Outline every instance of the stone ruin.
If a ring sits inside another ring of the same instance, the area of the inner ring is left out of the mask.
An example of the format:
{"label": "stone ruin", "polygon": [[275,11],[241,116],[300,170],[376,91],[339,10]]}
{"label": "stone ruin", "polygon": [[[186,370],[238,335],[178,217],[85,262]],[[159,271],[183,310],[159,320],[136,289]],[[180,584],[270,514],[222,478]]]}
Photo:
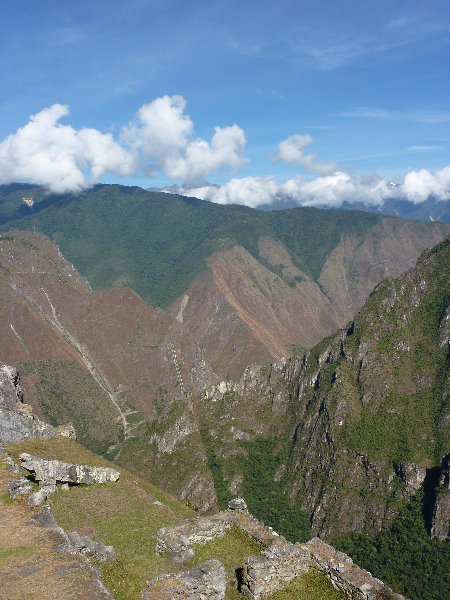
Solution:
{"label": "stone ruin", "polygon": [[248,512],[244,501],[239,498],[230,501],[228,510],[220,512],[210,517],[199,517],[194,520],[185,520],[173,526],[162,528],[158,531],[157,538],[156,553],[161,554],[165,552],[176,562],[183,562],[194,557],[194,551],[191,546],[195,544],[204,544],[224,535],[233,525],[263,546],[288,543],[287,541],[270,527],[264,526]]}
{"label": "stone ruin", "polygon": [[[260,555],[247,557],[242,565],[235,570],[235,584],[243,595],[253,600],[261,600],[313,568],[325,574],[335,589],[342,591],[350,600],[380,600],[385,597],[394,600],[407,600],[402,596],[394,593],[371,574],[355,565],[351,558],[315,537],[306,544],[292,544],[269,527],[264,526],[248,512],[244,501],[240,498],[230,501],[229,509],[212,516],[183,521],[177,524],[159,530],[156,553],[167,552],[173,560],[181,562],[194,558],[192,545],[205,543],[223,535],[233,525],[260,543],[264,549]],[[228,577],[222,564],[217,560],[210,560],[189,571],[161,576],[148,583],[142,594],[142,600],[224,600]]]}
{"label": "stone ruin", "polygon": [[161,575],[155,580],[148,583],[148,589],[144,589],[140,600],[194,600],[198,599],[207,600],[221,600],[225,597],[227,577],[224,566],[219,560],[211,559],[201,564],[197,567],[189,571],[176,574]]}

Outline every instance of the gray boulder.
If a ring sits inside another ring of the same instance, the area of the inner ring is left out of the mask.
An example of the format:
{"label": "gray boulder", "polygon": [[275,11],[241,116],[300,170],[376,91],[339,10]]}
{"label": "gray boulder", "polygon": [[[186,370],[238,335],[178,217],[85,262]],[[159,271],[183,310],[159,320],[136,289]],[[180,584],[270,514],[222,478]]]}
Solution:
{"label": "gray boulder", "polygon": [[17,370],[0,362],[0,444],[13,443],[27,439],[56,437],[61,435],[68,437],[75,438],[75,433],[74,428],[70,425],[59,428],[56,428],[38,419],[32,412],[32,407],[22,402],[22,393],[19,382],[19,376]]}
{"label": "gray boulder", "polygon": [[65,482],[75,484],[86,484],[91,485],[117,481],[119,479],[120,473],[114,469],[110,468],[73,464],[55,460],[51,460],[34,456],[23,452],[20,456],[22,467],[34,474],[36,480],[51,484],[58,482]]}
{"label": "gray boulder", "polygon": [[29,480],[23,477],[21,479],[8,482],[7,487],[11,499],[14,499],[20,496],[29,494],[33,492],[33,488]]}
{"label": "gray boulder", "polygon": [[43,504],[50,496],[56,493],[57,489],[56,485],[49,484],[51,485],[46,485],[40,486],[39,490],[33,493],[28,497],[27,502],[30,506],[39,506]]}
{"label": "gray boulder", "polygon": [[233,499],[229,501],[228,507],[230,510],[234,510],[247,511],[247,506],[243,498],[238,497]]}

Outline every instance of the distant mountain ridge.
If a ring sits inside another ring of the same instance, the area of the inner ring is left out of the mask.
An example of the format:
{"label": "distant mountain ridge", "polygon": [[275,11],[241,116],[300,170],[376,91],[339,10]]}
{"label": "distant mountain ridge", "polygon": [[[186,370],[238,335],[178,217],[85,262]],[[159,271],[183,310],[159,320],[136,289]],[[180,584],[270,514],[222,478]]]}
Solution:
{"label": "distant mountain ridge", "polygon": [[[118,186],[98,186],[79,195],[51,196],[44,189],[19,184],[0,187],[0,230],[25,229],[46,234],[95,289],[131,287],[150,305],[169,308],[186,336],[213,353],[214,371],[221,377],[227,374],[235,378],[249,361],[277,359],[290,353],[292,345],[309,347],[344,324],[360,307],[376,283],[387,276],[396,276],[411,266],[423,249],[436,243],[450,232],[450,225],[406,222],[366,213],[299,208],[270,212],[258,211],[240,206],[222,206],[191,198]],[[208,338],[226,319],[229,324],[227,340],[209,345]]]}
{"label": "distant mountain ridge", "polygon": [[[428,198],[420,202],[415,202],[411,201],[406,198],[386,198],[379,205],[354,202],[345,202],[340,206],[333,207],[326,204],[315,203],[316,208],[328,209],[347,210],[355,210],[373,213],[388,216],[393,216],[405,219],[427,221],[450,222],[450,198],[442,199],[430,195]],[[302,204],[288,196],[278,198],[273,203],[263,204],[257,207],[260,210],[270,211],[277,210],[284,210],[301,206]],[[183,186],[174,185],[161,188],[153,187],[147,189],[154,192],[163,192],[183,195],[186,192]],[[219,189],[220,186],[213,186]]]}

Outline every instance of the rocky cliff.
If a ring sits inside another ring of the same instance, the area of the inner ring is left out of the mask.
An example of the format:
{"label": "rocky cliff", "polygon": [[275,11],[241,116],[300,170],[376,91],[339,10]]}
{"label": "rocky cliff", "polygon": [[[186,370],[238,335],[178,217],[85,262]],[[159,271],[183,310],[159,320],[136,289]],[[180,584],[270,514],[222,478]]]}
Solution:
{"label": "rocky cliff", "polygon": [[[377,532],[392,519],[401,504],[418,490],[447,451],[449,414],[449,377],[448,372],[449,334],[450,245],[448,239],[422,255],[415,267],[397,279],[388,279],[378,285],[354,320],[336,334],[324,340],[309,352],[267,367],[249,367],[238,382],[227,381],[206,390],[201,396],[179,405],[176,420],[166,413],[150,436],[148,450],[141,443],[140,450],[152,464],[155,480],[160,476],[171,490],[206,507],[213,503],[197,496],[197,490],[180,485],[179,474],[208,466],[214,477],[216,499],[240,492],[251,503],[251,496],[257,498],[255,474],[258,464],[264,465],[259,475],[261,485],[272,482],[269,492],[283,491],[294,505],[308,514],[314,534],[330,539],[350,531]],[[176,426],[184,420],[190,421],[189,429]],[[163,438],[171,442],[163,448],[157,444]]]}

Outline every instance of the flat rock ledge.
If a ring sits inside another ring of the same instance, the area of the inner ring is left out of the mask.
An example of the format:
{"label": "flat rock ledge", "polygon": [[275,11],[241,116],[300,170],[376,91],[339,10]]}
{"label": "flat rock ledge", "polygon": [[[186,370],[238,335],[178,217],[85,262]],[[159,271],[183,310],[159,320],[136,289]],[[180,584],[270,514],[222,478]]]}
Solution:
{"label": "flat rock ledge", "polygon": [[20,454],[21,466],[28,471],[34,474],[35,480],[44,482],[48,485],[53,485],[57,482],[63,482],[73,484],[86,484],[91,485],[100,484],[108,482],[114,482],[119,479],[120,473],[111,468],[81,465],[69,463],[37,457],[26,453]]}
{"label": "flat rock ledge", "polygon": [[176,574],[162,575],[155,580],[148,582],[147,587],[142,593],[141,600],[223,600],[225,597],[227,577],[225,569],[223,565],[219,560],[211,559],[201,564],[192,570]]}

